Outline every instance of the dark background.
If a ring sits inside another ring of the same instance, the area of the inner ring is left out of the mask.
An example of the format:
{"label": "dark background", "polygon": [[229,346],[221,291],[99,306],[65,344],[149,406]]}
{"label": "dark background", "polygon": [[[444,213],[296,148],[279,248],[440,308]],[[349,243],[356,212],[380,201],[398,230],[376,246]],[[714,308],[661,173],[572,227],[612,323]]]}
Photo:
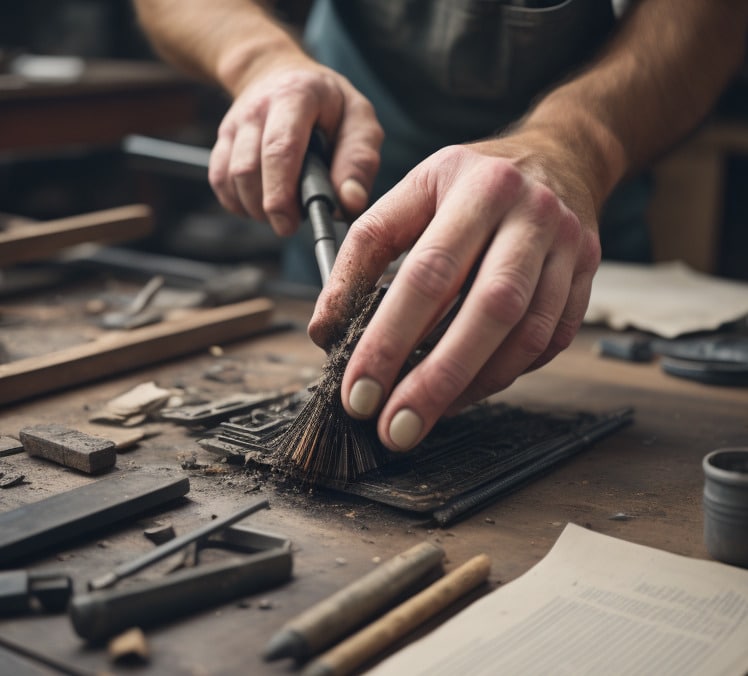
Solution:
{"label": "dark background", "polygon": [[[138,167],[116,147],[77,147],[30,153],[0,153],[0,211],[40,219],[50,219],[140,201],[152,202],[158,213],[156,235],[140,245],[155,249],[171,249],[176,241],[186,244],[184,233],[195,228],[183,228],[185,219],[200,222],[201,214],[217,223],[216,232],[245,232],[219,209],[206,181],[187,179]],[[48,55],[72,55],[92,58],[158,61],[139,28],[130,0],[27,0],[18,3],[5,0],[0,3],[0,66],[5,67],[11,58],[21,53]],[[717,275],[748,280],[748,157],[735,154],[727,159]],[[216,128],[229,102],[221,92],[208,86],[195,84],[200,104],[198,118],[192,128],[175,130],[173,139],[207,147],[212,145]],[[208,246],[203,241],[191,248],[188,243],[178,253],[215,260],[251,257],[253,252],[268,255],[268,239],[263,246]],[[748,77],[742,76],[725,94],[714,112],[720,116],[748,121]]]}

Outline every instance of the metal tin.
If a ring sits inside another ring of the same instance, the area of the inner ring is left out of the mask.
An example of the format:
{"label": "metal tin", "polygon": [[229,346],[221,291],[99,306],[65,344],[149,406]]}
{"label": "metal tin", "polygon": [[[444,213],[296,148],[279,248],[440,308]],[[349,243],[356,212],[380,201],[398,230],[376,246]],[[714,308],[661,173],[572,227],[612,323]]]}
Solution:
{"label": "metal tin", "polygon": [[748,447],[734,447],[715,450],[704,457],[702,464],[705,476],[703,500],[704,516],[704,537],[707,550],[712,557],[726,563],[748,568]]}

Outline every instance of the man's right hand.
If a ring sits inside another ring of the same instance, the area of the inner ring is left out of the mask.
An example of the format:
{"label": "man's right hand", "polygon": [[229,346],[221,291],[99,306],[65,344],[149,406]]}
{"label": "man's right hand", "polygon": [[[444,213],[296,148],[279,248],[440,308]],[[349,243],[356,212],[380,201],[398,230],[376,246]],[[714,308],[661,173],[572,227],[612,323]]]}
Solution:
{"label": "man's right hand", "polygon": [[301,54],[281,62],[276,58],[267,65],[256,65],[222,121],[210,160],[209,177],[210,183],[222,205],[231,212],[269,222],[278,235],[289,236],[295,232],[300,222],[298,183],[303,160],[313,127],[318,126],[332,143],[331,179],[341,206],[348,216],[357,216],[366,208],[380,159],[379,151],[384,135],[371,104],[347,79]]}

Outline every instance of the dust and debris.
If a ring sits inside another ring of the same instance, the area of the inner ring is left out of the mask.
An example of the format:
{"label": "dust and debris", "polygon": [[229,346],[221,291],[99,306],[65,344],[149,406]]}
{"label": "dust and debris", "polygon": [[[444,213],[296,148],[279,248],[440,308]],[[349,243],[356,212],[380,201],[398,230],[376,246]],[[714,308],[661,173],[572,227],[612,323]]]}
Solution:
{"label": "dust and debris", "polygon": [[335,562],[336,566],[343,566],[347,565],[348,562],[346,558],[342,557],[336,557]]}
{"label": "dust and debris", "polygon": [[0,436],[0,457],[8,456],[20,453],[23,451],[23,446],[19,439],[8,436]]}
{"label": "dust and debris", "polygon": [[204,372],[203,377],[208,380],[211,380],[225,384],[233,384],[242,383],[245,378],[245,369],[240,363],[232,360],[222,360],[213,364]]}
{"label": "dust and debris", "polygon": [[635,516],[624,512],[617,512],[609,517],[609,520],[618,521],[627,521],[631,520],[635,518]]}
{"label": "dust and debris", "polygon": [[0,489],[9,489],[26,483],[24,474],[14,473],[10,474],[0,471]]}
{"label": "dust and debris", "polygon": [[203,473],[208,476],[215,475],[225,475],[228,471],[225,465],[213,464],[203,468]]}
{"label": "dust and debris", "polygon": [[208,466],[203,463],[199,463],[197,459],[197,454],[193,452],[189,453],[181,453],[176,456],[182,469],[187,470],[194,470],[206,468]]}

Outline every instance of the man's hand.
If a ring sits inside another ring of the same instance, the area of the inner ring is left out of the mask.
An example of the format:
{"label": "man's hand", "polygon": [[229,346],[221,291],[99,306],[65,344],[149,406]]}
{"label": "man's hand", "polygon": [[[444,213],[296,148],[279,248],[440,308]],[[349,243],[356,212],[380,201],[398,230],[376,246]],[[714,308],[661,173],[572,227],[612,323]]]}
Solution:
{"label": "man's hand", "polygon": [[[342,402],[350,415],[363,419],[379,413],[378,433],[385,446],[393,450],[408,450],[418,443],[441,416],[507,387],[521,374],[548,361],[569,344],[581,324],[588,303],[592,279],[601,258],[593,200],[573,174],[560,163],[556,172],[546,154],[532,153],[533,137],[519,140],[510,137],[443,149],[420,164],[351,226],[310,325],[310,336],[324,345],[332,327],[343,321],[351,290],[374,282],[392,259],[412,247],[350,359],[342,384]],[[477,274],[455,319],[427,357],[398,384],[394,383],[407,357],[454,302],[475,263],[480,261]]]}
{"label": "man's hand", "polygon": [[[510,136],[465,146],[445,148],[423,162],[354,224],[319,301],[309,332],[320,345],[328,343],[336,328],[346,324],[351,294],[374,283],[389,262],[406,249],[413,248],[350,361],[343,382],[343,404],[352,415],[369,418],[379,411],[379,435],[389,448],[405,450],[419,442],[441,414],[507,386],[521,373],[546,361],[568,345],[581,322],[600,255],[596,215],[616,184],[658,156],[702,120],[745,60],[748,4],[745,0],[651,0],[631,4],[615,36],[589,65],[545,94]],[[221,128],[211,162],[210,179],[225,206],[234,211],[268,219],[279,234],[290,234],[298,221],[297,186],[302,159],[314,124],[320,127],[335,149],[330,175],[345,210],[354,215],[364,208],[378,164],[382,132],[369,103],[344,78],[310,60],[285,27],[274,21],[263,3],[244,0],[134,0],[140,20],[160,53],[185,69],[220,83],[236,99]],[[456,298],[473,265],[480,260],[477,276],[455,320],[429,356],[397,385],[392,386],[401,364]]]}
{"label": "man's hand", "polygon": [[348,214],[357,215],[367,206],[369,192],[379,165],[379,149],[384,136],[372,106],[345,78],[299,54],[279,63],[276,58],[260,76],[253,70],[253,77],[237,97],[219,127],[217,141],[211,154],[209,174],[210,183],[223,206],[236,214],[249,215],[260,221],[269,221],[278,235],[293,235],[300,221],[298,187],[300,171],[312,128],[316,125],[333,141],[334,153],[331,168],[331,179],[343,208]]}

